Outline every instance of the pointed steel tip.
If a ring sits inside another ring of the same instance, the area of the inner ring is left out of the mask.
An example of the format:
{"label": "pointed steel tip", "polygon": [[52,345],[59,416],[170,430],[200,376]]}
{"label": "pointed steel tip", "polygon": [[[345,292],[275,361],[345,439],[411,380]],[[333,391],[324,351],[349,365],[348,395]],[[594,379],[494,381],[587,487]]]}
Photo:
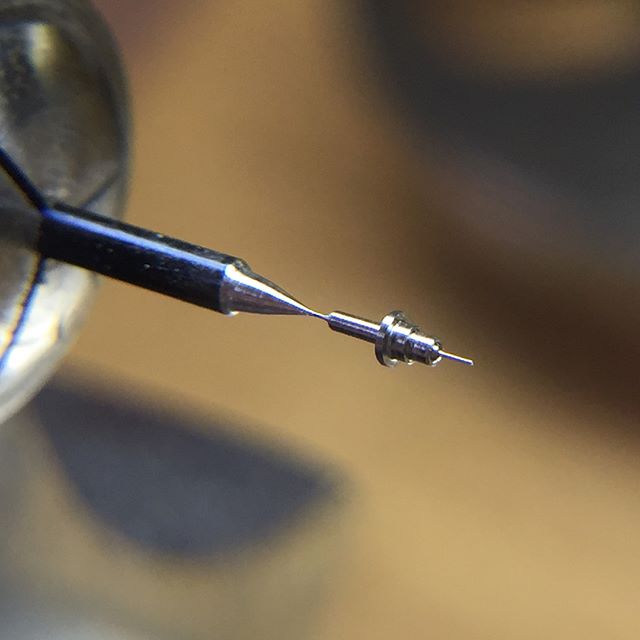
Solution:
{"label": "pointed steel tip", "polygon": [[474,366],[474,361],[471,359],[463,357],[453,354],[440,350],[439,353],[440,356],[446,359],[452,360],[469,366]]}
{"label": "pointed steel tip", "polygon": [[262,314],[308,316],[326,319],[326,316],[304,305],[281,287],[268,279],[252,271],[248,264],[242,260],[238,259],[225,267],[223,280],[220,287],[219,300],[219,306],[221,311],[228,314],[243,312]]}
{"label": "pointed steel tip", "polygon": [[329,320],[329,316],[325,314],[323,314],[310,308],[306,307],[305,306],[303,313],[303,314],[308,316],[313,317],[327,321]]}

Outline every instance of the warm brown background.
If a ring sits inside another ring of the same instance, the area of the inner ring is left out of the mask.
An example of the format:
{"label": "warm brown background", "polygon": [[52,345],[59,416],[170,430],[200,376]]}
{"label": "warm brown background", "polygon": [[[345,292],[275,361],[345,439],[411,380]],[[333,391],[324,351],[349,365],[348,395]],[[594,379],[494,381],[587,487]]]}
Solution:
{"label": "warm brown background", "polygon": [[444,365],[435,371],[404,368],[392,371],[378,367],[369,348],[333,334],[313,320],[218,316],[118,284],[107,282],[70,362],[169,402],[217,415],[220,411],[258,425],[259,435],[306,451],[347,471],[356,489],[350,565],[336,582],[332,608],[326,612],[324,638],[573,639],[639,637],[640,554],[639,463],[632,437],[634,418],[585,400],[574,389],[535,379],[525,362],[512,359],[491,327],[479,326],[430,254],[429,211],[423,211],[414,164],[391,107],[382,98],[352,15],[341,2],[203,1],[114,3],[100,1],[124,48],[135,106],[135,156],[129,220],[242,256],[320,310],[340,308],[376,318],[398,306],[445,339],[446,346],[477,357],[476,369]]}

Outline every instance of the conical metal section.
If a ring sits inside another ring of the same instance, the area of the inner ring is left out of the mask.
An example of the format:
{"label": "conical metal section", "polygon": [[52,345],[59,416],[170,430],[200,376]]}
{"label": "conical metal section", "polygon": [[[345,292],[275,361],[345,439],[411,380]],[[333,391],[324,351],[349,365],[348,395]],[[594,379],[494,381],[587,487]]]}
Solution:
{"label": "conical metal section", "polygon": [[220,298],[221,310],[225,313],[232,314],[238,312],[279,315],[305,315],[324,318],[325,316],[308,308],[293,297],[282,288],[269,280],[253,272],[247,263],[240,259],[226,267],[224,280],[221,287]]}

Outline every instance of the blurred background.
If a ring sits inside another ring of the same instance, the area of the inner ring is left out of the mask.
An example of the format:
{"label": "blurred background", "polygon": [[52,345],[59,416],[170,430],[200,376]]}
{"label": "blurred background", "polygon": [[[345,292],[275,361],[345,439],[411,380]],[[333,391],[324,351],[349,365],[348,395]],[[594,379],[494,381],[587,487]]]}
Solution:
{"label": "blurred background", "polygon": [[[231,319],[106,280],[85,327],[63,368],[62,376],[174,419],[273,454],[292,476],[278,481],[317,505],[294,525],[253,541],[250,555],[202,556],[190,569],[138,558],[135,547],[99,549],[75,501],[61,497],[50,470],[29,472],[48,488],[20,522],[35,524],[48,513],[55,527],[10,551],[32,581],[90,594],[140,630],[159,619],[168,637],[459,638],[637,638],[640,559],[638,358],[640,153],[640,5],[634,1],[573,0],[526,2],[344,2],[96,0],[116,36],[128,71],[134,116],[133,156],[128,221],[246,258],[251,265],[319,310],[345,309],[374,319],[400,307],[453,350],[475,358],[474,369],[445,364],[434,370],[379,368],[370,350],[305,319],[241,316]],[[22,443],[37,460],[44,444]]]}

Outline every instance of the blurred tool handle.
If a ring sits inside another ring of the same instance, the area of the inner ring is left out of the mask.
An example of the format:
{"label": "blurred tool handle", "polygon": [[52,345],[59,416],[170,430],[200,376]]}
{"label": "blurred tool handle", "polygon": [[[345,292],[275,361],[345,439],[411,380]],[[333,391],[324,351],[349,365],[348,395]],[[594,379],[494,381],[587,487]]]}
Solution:
{"label": "blurred tool handle", "polygon": [[238,261],[235,257],[182,241],[145,229],[64,205],[57,205],[44,211],[37,249],[44,257],[56,259],[110,277],[207,308],[222,312],[220,297],[221,286],[227,266]]}

